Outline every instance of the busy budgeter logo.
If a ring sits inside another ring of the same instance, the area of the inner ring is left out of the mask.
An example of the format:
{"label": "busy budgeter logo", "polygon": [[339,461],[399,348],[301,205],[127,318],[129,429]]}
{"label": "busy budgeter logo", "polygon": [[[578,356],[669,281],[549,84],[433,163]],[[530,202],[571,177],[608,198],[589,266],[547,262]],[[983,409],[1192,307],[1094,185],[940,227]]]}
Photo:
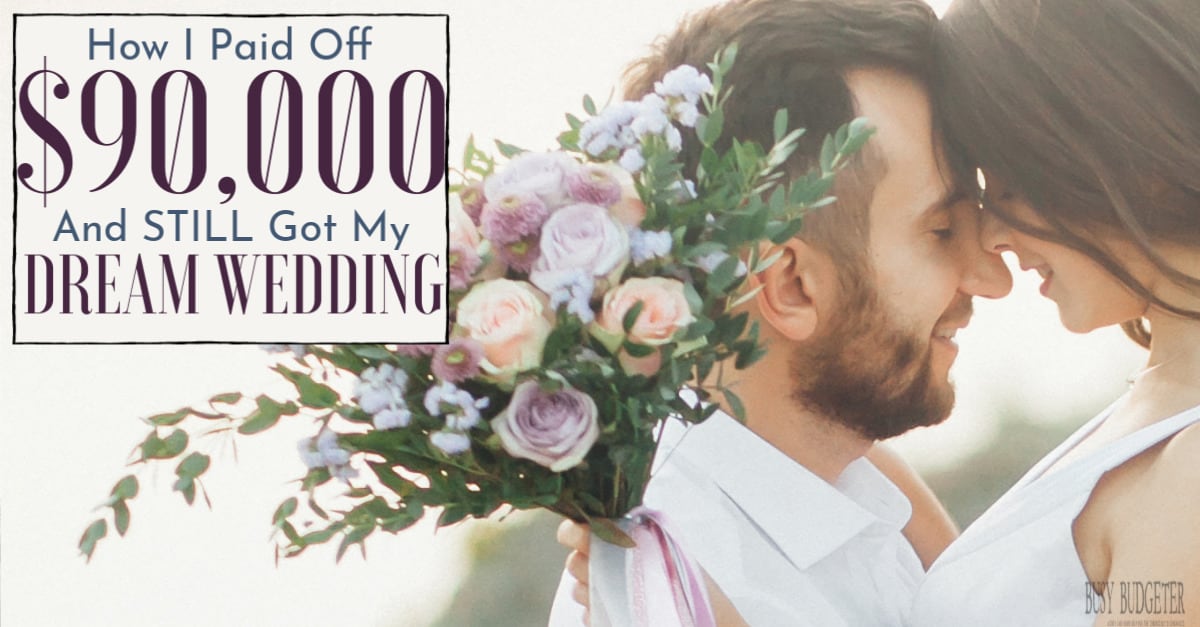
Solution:
{"label": "busy budgeter logo", "polygon": [[13,343],[263,342],[268,343],[445,342],[447,325],[448,238],[446,162],[449,61],[448,16],[403,14],[273,15],[27,14],[14,16],[14,174]]}
{"label": "busy budgeter logo", "polygon": [[1182,581],[1098,581],[1085,583],[1085,610],[1086,614],[1111,615],[1115,617],[1106,622],[1096,623],[1115,627],[1184,627],[1184,587]]}

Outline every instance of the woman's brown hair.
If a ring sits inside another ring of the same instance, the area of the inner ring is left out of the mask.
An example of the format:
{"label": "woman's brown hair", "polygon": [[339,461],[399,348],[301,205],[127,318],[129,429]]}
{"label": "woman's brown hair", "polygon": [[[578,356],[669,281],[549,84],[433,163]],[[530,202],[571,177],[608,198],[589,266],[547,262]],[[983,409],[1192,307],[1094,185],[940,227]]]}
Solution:
{"label": "woman's brown hair", "polygon": [[[1088,255],[1149,303],[1173,314],[1200,319],[1200,313],[1165,302],[1134,277],[1112,253],[1097,244],[1096,234],[1116,232],[1133,244],[1165,277],[1182,286],[1200,290],[1200,269],[1174,267],[1155,250],[1158,242],[1200,246],[1200,9],[1195,0],[956,0],[941,22],[935,38],[938,69],[934,79],[939,112],[955,148],[968,154],[976,165],[1018,191],[1050,228],[1036,228],[985,202],[985,208],[1021,231],[1067,245]],[[1148,346],[1150,334],[1139,319],[1122,325],[1132,339]]]}

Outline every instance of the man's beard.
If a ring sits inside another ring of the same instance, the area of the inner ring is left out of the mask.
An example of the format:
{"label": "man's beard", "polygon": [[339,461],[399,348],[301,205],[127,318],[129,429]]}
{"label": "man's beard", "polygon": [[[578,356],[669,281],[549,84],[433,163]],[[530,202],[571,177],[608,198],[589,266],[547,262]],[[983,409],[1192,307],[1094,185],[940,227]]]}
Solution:
{"label": "man's beard", "polygon": [[[887,439],[921,426],[938,424],[947,418],[954,404],[954,389],[948,382],[939,380],[933,372],[931,358],[931,339],[917,336],[897,323],[882,305],[871,281],[861,273],[856,281],[842,281],[843,286],[858,285],[844,297],[835,317],[817,336],[795,348],[789,363],[793,401],[872,440]],[[963,320],[971,315],[971,300],[960,295],[943,316],[943,320]]]}

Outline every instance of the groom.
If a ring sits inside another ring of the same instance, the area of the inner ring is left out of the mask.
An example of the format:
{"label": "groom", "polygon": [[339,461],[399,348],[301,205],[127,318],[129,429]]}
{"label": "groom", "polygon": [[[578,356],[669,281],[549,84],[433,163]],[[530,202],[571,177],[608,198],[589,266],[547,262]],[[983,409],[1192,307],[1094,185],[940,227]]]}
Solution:
{"label": "groom", "polygon": [[[772,249],[783,257],[755,279],[764,287],[750,308],[770,348],[767,357],[741,373],[737,392],[746,402],[745,426],[721,413],[663,446],[661,467],[649,485],[645,504],[666,514],[683,544],[751,625],[899,625],[924,570],[955,533],[944,521],[933,537],[901,532],[915,515],[945,521],[941,508],[909,470],[872,447],[876,442],[947,418],[955,396],[947,374],[956,354],[955,333],[969,323],[973,296],[998,297],[1008,292],[1012,280],[999,257],[982,251],[976,238],[975,181],[942,152],[927,91],[935,16],[923,0],[750,0],[729,2],[691,17],[629,71],[626,96],[640,98],[668,70],[684,62],[700,68],[729,42],[738,42],[737,60],[726,80],[733,90],[724,110],[726,135],[770,145],[774,111],[786,107],[791,124],[808,129],[788,168],[800,174],[815,162],[824,136],[856,116],[867,116],[877,131],[834,187],[838,202],[807,217],[800,236]],[[569,599],[575,582],[568,577],[561,586],[551,624],[579,624],[579,607]],[[698,163],[698,146],[684,144],[689,166]]]}

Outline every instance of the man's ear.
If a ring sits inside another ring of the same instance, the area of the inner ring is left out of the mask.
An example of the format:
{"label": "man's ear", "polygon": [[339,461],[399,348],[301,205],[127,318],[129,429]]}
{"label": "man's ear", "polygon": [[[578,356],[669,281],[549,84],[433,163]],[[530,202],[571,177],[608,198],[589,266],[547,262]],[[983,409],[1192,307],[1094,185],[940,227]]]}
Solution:
{"label": "man's ear", "polygon": [[781,245],[764,244],[760,249],[760,259],[780,253],[781,257],[767,269],[752,277],[753,282],[763,286],[755,300],[763,319],[786,338],[793,341],[804,341],[810,338],[817,328],[819,320],[818,312],[826,310],[827,303],[833,298],[836,280],[832,262],[828,255],[816,249],[799,238],[793,238]]}

